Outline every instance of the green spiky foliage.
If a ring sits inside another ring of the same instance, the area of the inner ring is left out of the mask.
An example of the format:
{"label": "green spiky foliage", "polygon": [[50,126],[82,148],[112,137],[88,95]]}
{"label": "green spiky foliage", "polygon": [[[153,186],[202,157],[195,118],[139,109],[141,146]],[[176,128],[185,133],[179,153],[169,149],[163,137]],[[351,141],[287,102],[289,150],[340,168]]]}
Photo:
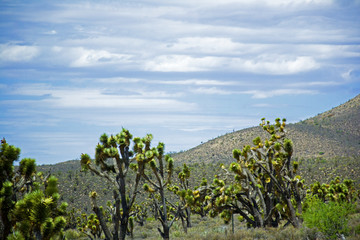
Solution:
{"label": "green spiky foliage", "polygon": [[140,226],[144,226],[146,220],[148,216],[148,208],[149,210],[148,202],[150,202],[145,200],[140,203],[136,203],[133,205],[132,216],[135,222],[137,222]]}
{"label": "green spiky foliage", "polygon": [[100,239],[102,232],[103,232],[101,226],[100,227],[100,222],[96,215],[94,214],[90,214],[89,216],[85,214],[81,214],[81,216],[78,216],[77,219],[77,229],[81,232],[86,234],[89,238],[90,239]]}
{"label": "green spiky foliage", "polygon": [[191,198],[193,198],[193,193],[189,186],[190,170],[188,166],[184,163],[183,166],[182,171],[178,174],[179,184],[180,185],[177,185],[169,186],[168,189],[175,194],[180,198],[180,202],[178,206],[182,211],[180,212],[179,216],[181,219],[184,230],[187,234],[187,228],[191,228],[191,209],[190,204],[187,204],[186,199]]}
{"label": "green spiky foliage", "polygon": [[[90,196],[94,211],[100,223],[102,229],[107,239],[125,239],[128,229],[129,219],[132,214],[133,208],[138,190],[139,184],[144,171],[145,165],[149,163],[158,153],[156,148],[151,148],[152,135],[148,134],[143,138],[133,138],[129,131],[123,128],[119,134],[110,136],[103,134],[100,138],[100,143],[96,146],[95,155],[95,161],[92,161],[88,154],[82,154],[81,159],[82,170],[88,170],[105,179],[113,185],[113,192],[114,204],[111,218],[113,223],[110,227],[114,228],[110,231],[107,221],[96,201],[97,194],[93,192]],[[129,171],[135,171],[135,176],[130,179]],[[132,144],[133,150],[130,150]]]}
{"label": "green spiky foliage", "polygon": [[360,191],[356,189],[354,185],[355,181],[348,179],[344,179],[342,183],[340,180],[340,177],[337,177],[328,184],[316,182],[310,185],[310,188],[307,193],[311,196],[315,196],[324,202],[330,201],[342,203],[342,202],[355,203],[360,193]]}
{"label": "green spiky foliage", "polygon": [[0,239],[5,239],[11,233],[12,229],[12,225],[11,221],[9,217],[9,213],[13,208],[15,203],[16,197],[13,190],[14,188],[14,165],[13,167],[14,162],[18,160],[20,153],[20,149],[8,144],[5,139],[1,139],[0,160],[0,207],[1,225],[4,226],[0,228]]}
{"label": "green spiky foliage", "polygon": [[[22,236],[26,239],[50,239],[57,235],[62,235],[62,231],[66,224],[66,210],[67,204],[63,203],[58,206],[58,201],[60,196],[57,192],[53,192],[51,195],[45,194],[40,190],[36,190],[25,195],[25,197],[17,202],[11,215],[16,223],[14,229]],[[53,178],[49,181],[53,181],[57,178]]]}
{"label": "green spiky foliage", "polygon": [[34,159],[26,158],[22,159],[16,172],[12,164],[19,159],[20,149],[8,144],[4,138],[1,142],[0,161],[0,212],[2,225],[0,239],[49,239],[57,235],[61,235],[66,222],[65,217],[67,204],[63,203],[58,207],[58,200],[60,196],[57,191],[57,178],[50,176],[44,177],[41,172],[36,173],[36,164]]}
{"label": "green spiky foliage", "polygon": [[[203,218],[207,212],[205,208],[207,204],[207,200],[204,195],[201,195],[198,190],[198,186],[195,186],[193,190],[190,187],[189,180],[191,172],[189,167],[184,163],[182,170],[178,173],[179,184],[175,184],[169,187],[168,189],[175,194],[176,194],[180,201],[179,205],[182,210],[179,217],[182,221],[182,224],[185,232],[187,232],[187,228],[192,227],[191,220],[191,214],[193,213],[201,215]],[[204,177],[200,185],[201,186],[207,185],[207,181]]]}
{"label": "green spiky foliage", "polygon": [[210,201],[207,207],[210,211],[209,214],[214,217],[220,214],[226,223],[230,221],[234,214],[240,214],[240,220],[245,220],[249,227],[261,227],[270,226],[277,227],[280,221],[284,219],[295,227],[299,227],[301,223],[298,216],[302,211],[302,207],[301,202],[304,196],[302,189],[304,182],[296,173],[298,168],[298,163],[291,160],[293,149],[292,141],[286,138],[286,132],[285,130],[286,120],[276,119],[274,125],[262,118],[261,126],[269,134],[269,138],[263,140],[259,137],[255,138],[252,146],[248,145],[243,147],[243,149],[233,149],[233,156],[236,161],[230,164],[229,168],[222,166],[224,172],[223,176],[217,176],[211,185],[199,188],[200,193],[210,197]]}
{"label": "green spiky foliage", "polygon": [[163,239],[169,239],[170,229],[176,219],[180,213],[181,209],[171,203],[166,199],[165,192],[170,185],[173,172],[174,164],[173,159],[168,155],[164,155],[164,147],[165,147],[163,143],[159,143],[157,147],[150,150],[143,149],[139,149],[140,153],[144,155],[144,159],[148,161],[151,172],[154,178],[149,177],[145,171],[143,172],[143,176],[146,182],[143,187],[144,191],[148,192],[153,202],[154,210],[156,218],[159,220],[162,226],[162,229],[158,228],[158,230]]}
{"label": "green spiky foliage", "polygon": [[130,217],[129,218],[129,224],[128,231],[132,239],[133,237],[134,223],[134,217],[132,216]]}
{"label": "green spiky foliage", "polygon": [[195,186],[194,189],[189,189],[189,187],[186,191],[182,190],[181,190],[177,192],[177,195],[179,195],[180,199],[185,202],[185,207],[189,207],[190,208],[192,213],[198,214],[202,217],[206,216],[208,212],[207,206],[210,198],[206,195],[200,194],[200,189],[201,189],[205,186],[207,186],[207,179],[203,178],[200,184],[200,186]]}

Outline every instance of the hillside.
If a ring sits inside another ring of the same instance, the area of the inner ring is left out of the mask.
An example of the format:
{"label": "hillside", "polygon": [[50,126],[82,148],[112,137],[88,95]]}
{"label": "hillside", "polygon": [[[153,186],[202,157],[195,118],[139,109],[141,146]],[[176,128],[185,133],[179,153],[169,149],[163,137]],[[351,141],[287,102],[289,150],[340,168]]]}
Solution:
{"label": "hillside", "polygon": [[[287,125],[288,137],[294,141],[294,156],[300,160],[300,173],[309,184],[315,181],[328,182],[336,176],[354,179],[359,185],[360,177],[357,172],[360,167],[360,134],[359,130],[360,122],[360,94],[344,104],[316,116],[295,124]],[[174,176],[176,177],[180,171],[179,166],[185,163],[191,166],[191,183],[195,185],[199,183],[201,178],[206,177],[209,181],[217,172],[219,163],[228,163],[233,161],[232,152],[233,148],[241,148],[245,145],[251,144],[255,136],[268,137],[260,127],[253,127],[230,133],[207,142],[185,152],[178,153],[173,156],[177,165]],[[94,190],[100,195],[99,204],[104,206],[107,200],[112,200],[111,188],[106,181],[90,173],[81,172],[80,161],[74,160],[51,165],[38,166],[37,171],[50,172],[59,178],[59,190],[62,200],[69,203],[69,209],[74,208],[87,212],[91,212],[89,192]]]}
{"label": "hillside", "polygon": [[[294,146],[294,158],[305,159],[322,157],[328,159],[338,157],[360,156],[360,94],[358,96],[339,106],[309,119],[293,124],[288,124],[287,129],[288,133],[287,137],[293,140]],[[251,144],[253,139],[258,136],[265,138],[270,137],[259,127],[252,127],[224,135],[209,141],[187,151],[174,155],[174,160],[189,163],[207,163],[222,162],[227,163],[232,161],[232,150],[236,148],[241,148],[245,145]]]}

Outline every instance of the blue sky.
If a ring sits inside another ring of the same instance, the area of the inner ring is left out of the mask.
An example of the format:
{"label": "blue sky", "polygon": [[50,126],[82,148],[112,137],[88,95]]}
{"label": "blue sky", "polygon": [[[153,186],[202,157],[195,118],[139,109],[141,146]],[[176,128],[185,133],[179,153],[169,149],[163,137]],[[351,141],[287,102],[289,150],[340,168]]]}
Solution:
{"label": "blue sky", "polygon": [[117,134],[124,126],[136,136],[143,136],[147,133],[153,133],[155,143],[161,141],[165,143],[167,151],[187,150],[203,142],[232,131],[257,125],[262,117],[273,120],[277,117],[287,118],[289,122],[296,122],[330,109],[360,94],[360,1],[302,0],[221,0],[199,0],[88,1],[0,1],[0,136],[22,149],[22,157],[36,158],[38,164],[53,163],[79,158],[81,153],[93,154],[100,135],[105,132]]}

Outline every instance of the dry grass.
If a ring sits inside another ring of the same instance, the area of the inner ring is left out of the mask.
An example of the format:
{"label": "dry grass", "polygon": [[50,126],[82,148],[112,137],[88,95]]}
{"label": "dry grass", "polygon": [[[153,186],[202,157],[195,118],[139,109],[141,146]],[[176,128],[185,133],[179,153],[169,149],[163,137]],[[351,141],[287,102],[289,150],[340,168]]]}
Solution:
{"label": "dry grass", "polygon": [[[303,227],[299,229],[296,229],[291,226],[284,228],[247,229],[244,225],[236,221],[235,224],[235,230],[234,235],[231,230],[231,224],[227,225],[223,224],[223,221],[219,218],[201,218],[197,216],[193,216],[193,227],[188,229],[188,233],[186,234],[181,226],[181,222],[175,222],[170,231],[170,239],[177,240],[184,240],[188,239],[201,240],[234,240],[238,239],[247,240],[296,240],[326,240],[323,234],[322,234],[315,229],[311,229]],[[137,226],[134,231],[134,239],[137,240],[143,239],[152,240],[162,240],[156,228],[160,226],[157,221],[152,220],[153,221],[148,221],[144,227]],[[349,224],[351,231],[350,235],[345,237],[348,240],[353,240],[360,239],[360,213],[352,214]]]}

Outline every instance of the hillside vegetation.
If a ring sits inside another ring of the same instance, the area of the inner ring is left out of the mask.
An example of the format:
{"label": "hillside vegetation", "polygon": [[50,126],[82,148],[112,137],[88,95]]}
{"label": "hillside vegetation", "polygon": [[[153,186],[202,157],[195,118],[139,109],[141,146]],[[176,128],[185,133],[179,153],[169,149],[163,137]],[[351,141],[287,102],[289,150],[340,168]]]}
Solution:
{"label": "hillside vegetation", "polygon": [[[360,155],[360,94],[344,104],[309,119],[293,124],[287,124],[287,136],[294,142],[294,158],[305,159],[322,157],[328,159],[339,157],[352,157]],[[205,163],[224,162],[228,163],[232,161],[232,150],[236,148],[241,148],[245,145],[250,144],[255,137],[259,136],[263,138],[267,137],[265,132],[259,127],[252,127],[224,135],[209,141],[187,151],[176,154],[172,157],[178,162],[193,163]]]}
{"label": "hillside vegetation", "polygon": [[[344,178],[352,178],[360,185],[360,178],[355,169],[360,169],[360,129],[360,94],[344,104],[309,119],[293,124],[287,125],[288,137],[294,142],[294,158],[300,159],[300,172],[308,184],[315,181],[326,182],[337,176]],[[175,170],[175,177],[180,171],[180,167],[184,162],[192,168],[191,181],[195,186],[204,177],[210,180],[214,175],[220,163],[229,163],[233,161],[232,150],[236,148],[241,148],[245,145],[251,144],[253,139],[258,136],[262,138],[268,137],[261,127],[254,127],[245,129],[216,138],[187,151],[174,154]],[[91,212],[91,207],[89,196],[91,190],[101,193],[99,201],[99,205],[105,205],[107,200],[112,199],[111,189],[107,183],[90,172],[86,173],[81,171],[80,161],[74,160],[51,165],[38,166],[38,171],[50,172],[59,178],[59,190],[62,200],[66,201],[74,208],[87,212]]]}
{"label": "hillside vegetation", "polygon": [[[293,141],[294,148],[293,159],[299,162],[299,173],[305,181],[307,186],[317,181],[321,183],[328,183],[338,175],[341,179],[349,178],[354,180],[357,188],[360,183],[360,177],[358,173],[360,166],[360,94],[358,96],[339,106],[316,116],[294,124],[286,125],[287,137]],[[190,187],[198,186],[204,177],[211,183],[215,175],[219,174],[219,165],[223,163],[227,166],[234,161],[233,154],[233,149],[241,149],[246,145],[252,145],[253,139],[259,136],[263,139],[270,137],[260,126],[245,129],[218,137],[187,151],[173,154],[174,162],[174,175],[175,183],[184,163],[189,166],[191,173],[189,180]],[[69,205],[69,209],[75,209],[77,217],[80,213],[91,213],[92,209],[89,195],[90,191],[96,191],[98,195],[98,204],[105,206],[108,200],[113,201],[112,187],[103,179],[90,172],[81,172],[81,165],[79,160],[74,160],[52,165],[46,165],[38,166],[36,170],[55,175],[59,180],[58,186],[62,201],[66,201]],[[156,232],[151,212],[147,217],[150,221],[143,230],[136,231],[135,238],[159,239]],[[172,237],[176,239],[183,239],[187,236],[180,228],[180,223],[176,223]],[[230,231],[228,227],[222,224],[219,219],[213,223],[220,235],[224,235],[224,231]],[[195,218],[199,225],[193,224],[200,229],[205,219]],[[208,239],[212,232],[198,236],[198,239]],[[142,202],[146,197],[145,193],[138,196],[137,202]],[[242,232],[246,234],[258,234],[258,232]],[[302,239],[298,230],[299,236],[294,238]],[[357,220],[353,224],[358,225]],[[190,231],[197,230],[194,228]]]}

